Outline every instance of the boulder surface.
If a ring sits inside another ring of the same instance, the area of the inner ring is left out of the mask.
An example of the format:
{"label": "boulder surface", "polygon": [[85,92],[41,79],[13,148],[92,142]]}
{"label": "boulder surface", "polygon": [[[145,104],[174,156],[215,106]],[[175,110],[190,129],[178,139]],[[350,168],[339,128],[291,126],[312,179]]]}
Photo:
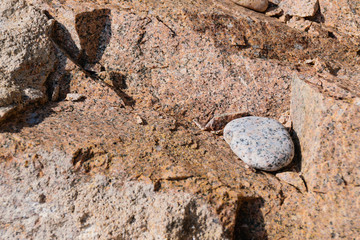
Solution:
{"label": "boulder surface", "polygon": [[[360,58],[355,32],[349,34],[328,26],[342,26],[338,17],[321,19],[326,0],[320,1],[319,10],[314,16],[301,20],[303,26],[296,28],[287,26],[289,18],[296,22],[298,17],[279,12],[272,17],[242,7],[230,0],[129,1],[105,0],[92,1],[84,0],[30,0],[29,9],[40,15],[44,34],[42,39],[36,30],[20,34],[13,42],[27,34],[32,36],[28,42],[43,42],[40,59],[34,58],[37,45],[29,45],[29,59],[38,65],[27,64],[18,74],[33,70],[41,72],[37,78],[27,77],[20,81],[35,81],[48,96],[59,101],[44,103],[41,108],[24,110],[2,124],[0,134],[0,190],[5,193],[1,195],[0,233],[9,238],[115,239],[159,236],[173,239],[196,238],[211,239],[206,233],[222,239],[308,239],[355,238],[359,237],[359,173],[359,128]],[[288,117],[291,135],[295,143],[295,161],[281,172],[271,173],[251,170],[233,153],[222,137],[198,128],[193,121],[203,126],[215,116],[236,112],[277,119]],[[19,98],[31,84],[17,85],[6,85],[5,89]],[[64,101],[69,93],[86,96],[80,101]],[[20,19],[11,5],[1,5],[6,14],[15,13],[13,20]],[[23,29],[37,21],[35,17],[22,22]],[[57,84],[41,84],[46,78],[56,79]],[[331,8],[341,16],[351,14],[345,10]],[[5,61],[16,61],[15,54]],[[4,100],[5,106],[15,101]],[[45,33],[50,20],[49,35]],[[270,7],[280,6],[278,1]]]}
{"label": "boulder surface", "polygon": [[27,105],[33,103],[44,102],[47,98],[47,90],[50,76],[53,71],[56,62],[55,51],[49,38],[48,34],[51,28],[51,21],[39,10],[29,5],[24,1],[5,0],[1,2],[0,11],[0,121],[8,117],[11,113],[22,110]]}

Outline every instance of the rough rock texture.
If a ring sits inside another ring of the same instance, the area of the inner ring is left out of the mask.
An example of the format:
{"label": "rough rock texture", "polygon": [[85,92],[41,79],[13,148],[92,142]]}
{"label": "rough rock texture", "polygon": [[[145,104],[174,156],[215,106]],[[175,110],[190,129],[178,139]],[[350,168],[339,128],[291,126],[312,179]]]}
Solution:
{"label": "rough rock texture", "polygon": [[353,38],[354,42],[358,42],[360,37],[360,2],[357,0],[319,0],[320,7],[321,9],[321,13],[325,19],[324,23],[325,25],[333,28],[337,31],[344,34],[349,35]]}
{"label": "rough rock texture", "polygon": [[[314,238],[322,238],[323,234],[318,232],[324,227],[330,226],[332,238],[356,238],[359,233],[359,225],[355,219],[360,215],[359,205],[360,189],[360,146],[358,142],[360,138],[360,98],[356,96],[347,97],[343,96],[334,97],[323,93],[321,88],[307,84],[302,78],[295,78],[292,87],[291,113],[294,129],[299,140],[302,158],[301,170],[309,192],[308,201],[313,201],[317,204],[307,206],[304,221],[319,222],[318,224],[313,224],[311,231],[307,236]],[[335,90],[339,87],[333,86]]]}
{"label": "rough rock texture", "polygon": [[296,172],[291,172],[288,171],[284,172],[280,172],[276,174],[276,177],[285,182],[297,188],[300,192],[305,193],[307,192],[307,187],[304,182],[302,175]]}
{"label": "rough rock texture", "polygon": [[285,23],[289,26],[316,35],[323,35],[327,34],[330,36],[346,43],[351,42],[357,46],[360,39],[359,32],[360,34],[360,2],[356,0],[342,0],[338,1],[334,0],[273,0],[266,12],[266,15],[276,18]]}
{"label": "rough rock texture", "polygon": [[312,22],[303,18],[293,17],[287,23],[287,25],[293,28],[295,28],[301,31],[309,31],[310,27],[312,26]]}
{"label": "rough rock texture", "polygon": [[[0,142],[0,156],[6,177],[20,181],[27,181],[16,176],[15,171],[25,172],[26,166],[37,159],[44,165],[50,159],[46,156],[60,152],[55,165],[73,165],[65,174],[80,178],[72,184],[83,184],[94,181],[96,175],[103,175],[108,178],[122,174],[137,180],[150,179],[156,192],[192,194],[202,199],[218,217],[226,237],[237,239],[307,239],[356,238],[360,232],[355,209],[357,189],[354,159],[358,151],[357,116],[354,111],[360,91],[358,46],[351,43],[354,39],[336,38],[337,34],[323,28],[324,24],[313,20],[308,32],[290,28],[279,20],[241,7],[229,0],[216,1],[202,0],[157,1],[153,0],[137,1],[56,1],[32,0],[34,4],[48,11],[47,15],[56,19],[51,34],[52,41],[60,48],[57,57],[64,75],[59,81],[59,102],[49,103],[40,109],[26,112],[1,127]],[[200,130],[191,122],[195,119],[203,124],[216,115],[232,112],[245,112],[254,115],[278,118],[290,110],[290,94],[302,89],[310,95],[305,99],[323,99],[321,104],[309,105],[295,104],[297,97],[293,93],[294,139],[299,141],[294,164],[283,171],[297,172],[283,178],[264,172],[252,172],[232,152],[221,137]],[[84,224],[79,232],[66,231],[74,228],[70,220],[62,225],[62,221],[72,214],[72,208],[62,208],[62,203],[69,198],[59,196],[54,202],[64,214],[56,224],[49,224],[43,234],[68,233],[71,239],[86,233],[87,213],[92,223],[104,219],[101,211],[87,212],[85,208],[77,213]],[[19,232],[30,235],[36,233],[37,219],[29,213],[18,226]],[[61,168],[56,166],[56,173],[44,168],[33,180],[39,182],[43,175],[50,176],[41,181],[56,181]],[[2,232],[13,232],[11,222],[19,222],[17,214],[6,219],[0,214]],[[30,194],[32,190],[13,183],[1,185],[9,191],[19,190],[20,194]],[[86,95],[86,99],[80,102],[62,101],[69,92]],[[305,108],[315,120],[302,127],[300,117],[303,110],[300,106]],[[95,234],[110,233],[105,228],[91,228]],[[351,174],[342,174],[344,182],[334,173],[344,169]],[[344,108],[348,111],[341,115],[335,114],[335,108]],[[35,199],[47,202],[48,194]],[[335,178],[341,184],[331,189]],[[84,194],[77,200],[92,198]],[[322,126],[319,131],[307,126]],[[98,196],[108,196],[104,189]],[[46,185],[41,190],[52,192]],[[25,206],[22,212],[33,211]],[[45,219],[50,220],[54,215],[49,214]],[[144,120],[138,125],[138,117]]]}
{"label": "rough rock texture", "polygon": [[285,14],[288,14],[293,16],[306,17],[313,17],[316,13],[319,8],[319,5],[318,0],[282,0],[279,5],[279,7],[283,9]]}
{"label": "rough rock texture", "polygon": [[65,100],[75,102],[84,100],[86,97],[87,96],[75,93],[68,93],[66,96]]}
{"label": "rough rock texture", "polygon": [[56,151],[51,154],[43,152],[41,157],[35,156],[24,163],[13,161],[1,164],[0,180],[1,202],[0,211],[1,215],[0,232],[3,239],[48,239],[52,238],[61,239],[133,239],[224,239],[222,227],[219,220],[202,200],[192,195],[180,192],[171,192],[163,193],[154,191],[154,185],[150,183],[131,182],[125,181],[125,173],[119,172],[110,176],[96,175],[91,178],[73,171],[71,162],[61,151]]}
{"label": "rough rock texture", "polygon": [[51,42],[47,36],[51,26],[51,23],[46,16],[37,9],[30,6],[24,1],[6,0],[1,2],[0,11],[0,121],[4,119],[14,112],[22,110],[28,103],[43,102],[48,98],[46,94],[49,74],[54,70],[56,60],[55,56],[55,52]]}
{"label": "rough rock texture", "polygon": [[[50,161],[42,151],[54,152],[59,151],[64,154],[56,159],[57,166],[70,163],[72,167],[66,171],[75,175],[87,175],[91,179],[94,174],[114,175],[125,174],[135,179],[150,178],[158,191],[186,191],[203,198],[218,216],[225,229],[221,234],[228,236],[233,234],[235,222],[243,228],[234,235],[239,237],[243,235],[260,238],[267,235],[264,222],[264,216],[260,209],[264,207],[264,201],[271,202],[266,211],[273,209],[275,214],[280,206],[279,199],[270,200],[269,197],[278,195],[281,190],[281,183],[274,177],[255,173],[245,168],[244,164],[230,151],[226,143],[221,138],[215,138],[211,133],[201,132],[194,126],[182,120],[167,116],[146,106],[135,106],[134,110],[121,108],[121,100],[116,93],[80,76],[71,83],[71,89],[75,88],[90,97],[81,102],[62,101],[34,112],[27,112],[19,123],[10,123],[2,128],[5,132],[1,134],[1,157],[6,165],[14,161],[24,165],[4,167],[4,171],[15,178],[17,174],[11,173],[11,168],[18,168],[20,172],[29,164],[38,159],[43,163]],[[57,179],[49,169],[45,169],[34,178],[42,178],[43,173],[49,176],[43,179]],[[145,120],[147,125],[139,125],[134,119],[139,115]],[[50,225],[50,231],[65,232],[56,224]],[[26,223],[29,233],[36,222],[35,218]],[[101,219],[102,211],[93,210],[94,219]],[[54,203],[66,201],[62,195],[58,195]],[[67,215],[71,214],[71,209],[66,208],[62,210]],[[12,225],[3,225],[4,231],[13,232],[7,229]],[[297,190],[289,186],[288,192]],[[11,182],[10,190],[15,188]],[[8,219],[7,223],[17,219]],[[256,192],[263,192],[262,197]],[[44,187],[50,191],[52,187]],[[83,208],[82,214],[87,210]],[[57,172],[63,172],[60,168]],[[7,193],[4,198],[8,198]]]}

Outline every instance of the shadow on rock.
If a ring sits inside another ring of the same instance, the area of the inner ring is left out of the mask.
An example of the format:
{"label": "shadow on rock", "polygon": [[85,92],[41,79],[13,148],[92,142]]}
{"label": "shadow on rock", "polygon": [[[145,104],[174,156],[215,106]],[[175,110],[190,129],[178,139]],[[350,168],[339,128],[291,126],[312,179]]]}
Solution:
{"label": "shadow on rock", "polygon": [[56,45],[85,73],[87,77],[89,77],[95,81],[99,81],[112,89],[123,101],[126,106],[134,106],[135,102],[133,98],[126,94],[122,89],[126,89],[125,76],[120,73],[112,72],[107,73],[109,76],[103,78],[100,73],[106,71],[106,69],[98,63],[101,59],[110,41],[112,35],[111,28],[111,9],[96,9],[90,12],[84,12],[76,15],[75,20],[75,28],[80,40],[81,49],[79,50],[67,29],[60,23],[56,22],[51,36]]}
{"label": "shadow on rock", "polygon": [[[64,25],[57,21],[54,21],[53,27],[50,36],[51,39],[55,44],[58,47],[65,53],[65,55],[73,61],[76,61],[80,53],[80,51],[73,39],[70,33],[66,28]],[[53,18],[49,13],[45,12],[45,13],[49,19],[53,19]]]}
{"label": "shadow on rock", "polygon": [[[111,20],[110,16],[111,12],[109,9],[98,9],[91,12],[86,12],[78,14],[75,19],[76,25],[76,30],[79,36],[81,49],[79,49],[66,27],[58,21],[54,20],[49,36],[54,45],[57,61],[51,74],[49,74],[45,83],[47,96],[50,102],[46,104],[40,109],[35,108],[39,105],[33,105],[28,108],[23,115],[15,115],[5,123],[1,125],[0,132],[16,132],[25,127],[31,127],[40,123],[47,117],[52,114],[51,108],[54,107],[56,101],[64,99],[70,90],[70,83],[72,76],[66,69],[67,59],[69,59],[73,62],[88,76],[95,80],[99,80],[97,72],[91,69],[102,57],[106,48],[110,41],[111,35]],[[112,76],[113,86],[109,86],[121,97],[126,105],[133,105],[134,100],[120,89],[126,88],[122,85],[122,81],[123,76]],[[49,12],[45,11],[44,12],[48,19],[54,19]]]}
{"label": "shadow on rock", "polygon": [[84,12],[76,15],[75,22],[75,26],[80,40],[81,50],[78,60],[79,64],[84,68],[86,64],[90,64],[90,66],[99,62],[102,57],[104,53],[106,48],[110,41],[112,33],[111,32],[111,17],[110,19],[111,11],[108,9],[96,9],[91,12]]}
{"label": "shadow on rock", "polygon": [[291,136],[293,140],[294,144],[295,152],[294,158],[292,162],[289,167],[299,173],[301,172],[302,168],[302,158],[300,142],[296,131],[294,130],[292,130]]}
{"label": "shadow on rock", "polygon": [[[21,112],[17,112],[10,116],[8,120],[0,125],[0,133],[9,132],[19,132],[22,128],[35,126],[43,121],[47,117],[53,114],[52,108],[56,106],[59,99],[64,99],[69,91],[69,85],[72,75],[66,71],[67,58],[72,58],[79,54],[79,50],[65,27],[61,24],[55,21],[49,34],[50,39],[54,42],[53,46],[56,57],[56,61],[53,70],[47,77],[45,83],[47,99],[40,103],[34,103],[27,106],[25,110]],[[68,56],[62,49],[68,49],[71,56]],[[53,19],[49,13],[45,11],[45,15],[50,19]],[[41,108],[38,106],[42,105]]]}
{"label": "shadow on rock", "polygon": [[101,79],[101,76],[100,79],[105,83],[107,87],[111,88],[122,100],[124,104],[124,105],[133,107],[135,104],[135,100],[130,96],[123,91],[123,90],[128,88],[128,87],[126,83],[126,76],[119,72],[113,71],[109,71],[107,78],[109,79]]}
{"label": "shadow on rock", "polygon": [[68,92],[69,94],[70,91],[70,81],[72,77],[72,73],[71,75],[67,70],[66,72],[66,62],[67,58],[65,54],[56,46],[54,46],[57,58],[57,62],[56,62],[54,70],[48,77],[46,83],[47,93],[49,101],[51,101],[55,102],[59,100],[65,99]]}
{"label": "shadow on rock", "polygon": [[39,124],[44,121],[44,119],[50,116],[55,112],[51,109],[53,108],[58,104],[54,102],[50,102],[44,106],[40,107],[39,109],[37,105],[33,106],[21,114],[15,115],[11,117],[5,122],[0,125],[0,133],[15,133],[20,132],[22,128],[28,127],[32,127]]}
{"label": "shadow on rock", "polygon": [[244,198],[240,197],[236,216],[236,220],[233,237],[234,240],[258,240],[256,239],[267,240],[268,238],[267,233],[265,227],[264,218],[261,209],[264,204],[264,200],[260,197],[250,198]]}

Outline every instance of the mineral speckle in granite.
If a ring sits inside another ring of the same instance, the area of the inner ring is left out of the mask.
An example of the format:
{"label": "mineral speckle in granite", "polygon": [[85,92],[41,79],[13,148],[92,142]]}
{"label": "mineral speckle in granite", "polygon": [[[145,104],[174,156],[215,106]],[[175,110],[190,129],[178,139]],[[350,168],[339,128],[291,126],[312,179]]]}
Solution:
{"label": "mineral speckle in granite", "polygon": [[224,138],[236,155],[247,164],[252,167],[257,169],[269,171],[276,171],[288,165],[292,161],[294,154],[294,145],[290,136],[286,129],[277,121],[273,119],[260,117],[247,117],[236,119],[227,124],[224,130]]}

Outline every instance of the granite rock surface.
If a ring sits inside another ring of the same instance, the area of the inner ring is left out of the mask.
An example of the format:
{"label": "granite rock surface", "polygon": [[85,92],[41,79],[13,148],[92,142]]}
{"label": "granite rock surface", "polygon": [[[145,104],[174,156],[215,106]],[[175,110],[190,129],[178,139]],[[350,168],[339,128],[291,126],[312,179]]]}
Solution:
{"label": "granite rock surface", "polygon": [[313,17],[319,9],[319,5],[318,0],[304,0],[306,1],[300,0],[282,0],[279,5],[279,7],[283,9],[285,14],[288,14],[292,16],[305,17]]}
{"label": "granite rock surface", "polygon": [[47,85],[53,79],[49,79],[54,69],[56,60],[55,55],[55,51],[48,36],[52,23],[40,10],[28,5],[25,1],[4,0],[1,4],[0,9],[0,121],[8,117],[11,113],[22,110],[23,108],[31,103],[40,103],[46,101],[47,97]]}
{"label": "granite rock surface", "polygon": [[343,38],[350,35],[350,39],[354,41],[354,42],[358,42],[360,37],[360,2],[356,0],[341,0],[337,1],[333,0],[318,0],[321,7],[321,12],[325,20],[324,24],[330,28],[336,30],[335,33],[339,32],[340,33],[345,35]]}
{"label": "granite rock surface", "polygon": [[0,232],[3,239],[48,239],[52,238],[65,239],[128,239],[132,238],[143,239],[224,239],[222,227],[219,220],[203,200],[188,193],[172,192],[163,193],[154,191],[154,185],[150,182],[128,181],[124,172],[106,176],[98,174],[92,177],[72,172],[72,163],[61,151],[54,151],[50,154],[45,152],[38,156],[34,156],[27,166],[19,162],[12,162],[8,165],[2,165],[0,178],[1,204],[0,211],[1,215]]}
{"label": "granite rock surface", "polygon": [[[278,19],[241,7],[230,0],[214,1],[207,0],[155,1],[113,1],[109,0],[87,1],[66,0],[58,1],[29,0],[35,7],[45,10],[46,19],[55,19],[49,36],[57,49],[56,58],[62,65],[54,70],[59,77],[57,102],[50,102],[37,109],[24,111],[1,126],[0,141],[0,158],[3,182],[1,187],[14,194],[2,195],[5,202],[17,202],[19,215],[9,214],[5,208],[0,220],[0,233],[16,233],[20,236],[46,236],[66,234],[68,238],[96,236],[110,236],[111,230],[122,224],[110,224],[103,213],[109,210],[116,216],[124,214],[121,209],[114,209],[99,199],[111,199],[117,193],[107,192],[109,185],[93,195],[74,193],[79,208],[66,205],[71,198],[52,191],[53,186],[71,189],[91,183],[90,188],[97,189],[96,179],[110,179],[120,192],[125,191],[122,178],[152,183],[142,200],[156,199],[155,195],[180,193],[183,205],[191,210],[189,214],[167,215],[161,222],[179,223],[187,216],[194,216],[200,224],[197,229],[206,229],[202,215],[215,220],[209,228],[225,238],[240,239],[307,239],[356,238],[359,234],[357,203],[358,196],[357,171],[358,134],[359,62],[358,45],[354,44],[356,38],[334,29],[329,30],[326,20],[309,19],[311,26],[302,30],[291,28]],[[194,119],[205,125],[212,117],[231,112],[246,112],[253,115],[278,119],[291,110],[294,130],[292,134],[296,148],[294,162],[283,171],[292,173],[285,176],[253,171],[235,156],[221,137],[199,130],[193,123]],[[63,101],[69,92],[83,94],[87,98],[79,102]],[[196,212],[188,203],[189,193],[195,201],[195,206],[206,206],[207,210]],[[26,187],[29,179],[38,182],[44,181],[39,195],[37,186]],[[45,166],[52,161],[49,155],[56,155],[54,171]],[[62,183],[58,174],[77,180]],[[50,209],[39,212],[35,201]],[[29,204],[22,205],[17,196],[23,196]],[[33,164],[38,170],[26,174]],[[44,230],[38,223],[49,222]],[[219,219],[222,229],[220,234],[216,219]],[[178,224],[168,232],[176,231]],[[87,211],[89,204],[95,207]],[[143,232],[140,226],[135,232]],[[76,213],[76,221],[71,218]]]}
{"label": "granite rock surface", "polygon": [[302,157],[301,167],[302,176],[305,181],[309,192],[308,201],[314,201],[315,205],[309,205],[305,211],[304,221],[308,221],[312,223],[306,238],[322,238],[323,234],[318,232],[328,225],[333,233],[329,234],[335,238],[356,238],[358,225],[354,220],[360,213],[358,206],[360,193],[359,184],[360,157],[356,153],[360,151],[358,142],[360,122],[360,98],[356,95],[342,95],[343,89],[332,85],[332,93],[339,92],[335,96],[324,92],[324,88],[309,84],[303,78],[295,78],[292,87],[291,115],[293,120],[293,126],[297,136]]}

